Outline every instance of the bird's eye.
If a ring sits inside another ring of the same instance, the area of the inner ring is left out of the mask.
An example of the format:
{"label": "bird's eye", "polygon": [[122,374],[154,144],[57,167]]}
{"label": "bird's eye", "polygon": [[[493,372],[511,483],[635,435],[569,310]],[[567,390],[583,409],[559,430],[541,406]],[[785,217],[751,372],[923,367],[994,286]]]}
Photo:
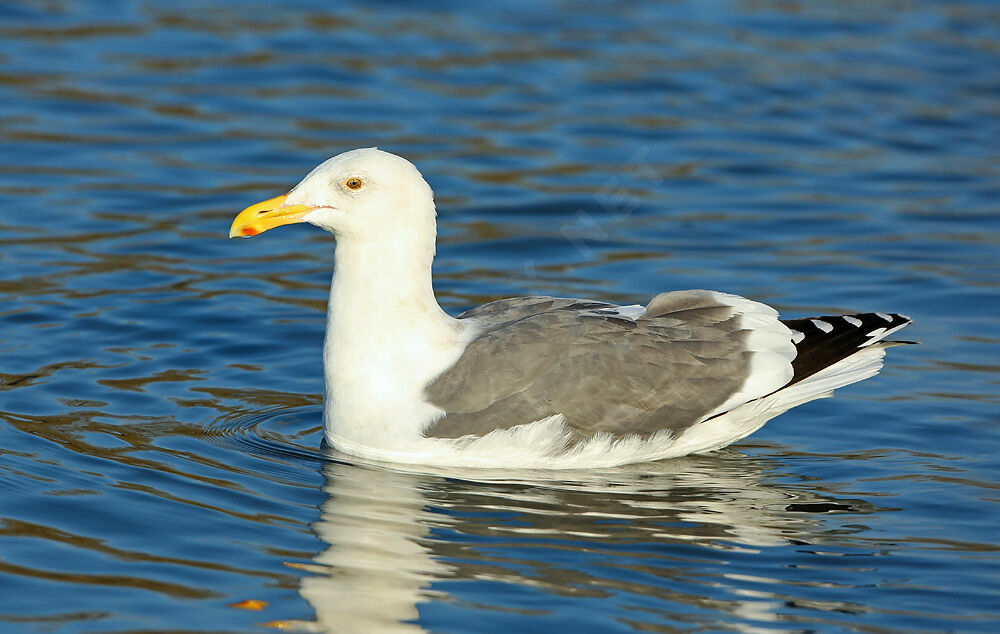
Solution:
{"label": "bird's eye", "polygon": [[364,184],[361,178],[355,177],[351,177],[346,180],[344,184],[349,189],[354,190],[358,190],[362,188]]}

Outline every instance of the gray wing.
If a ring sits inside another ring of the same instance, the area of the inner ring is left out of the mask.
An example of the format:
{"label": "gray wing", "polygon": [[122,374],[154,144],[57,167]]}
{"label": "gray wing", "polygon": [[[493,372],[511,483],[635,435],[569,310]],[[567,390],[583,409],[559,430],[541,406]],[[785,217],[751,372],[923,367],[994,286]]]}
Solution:
{"label": "gray wing", "polygon": [[678,433],[716,413],[767,394],[788,383],[792,376],[791,361],[796,355],[789,330],[779,322],[775,310],[739,297],[707,291],[681,291],[657,295],[638,319],[625,318],[617,306],[600,302],[542,297],[518,298],[490,303],[460,315],[460,319],[473,319],[481,330],[457,362],[425,388],[428,399],[447,413],[424,432],[431,437],[477,436],[562,413],[577,438],[588,438],[601,431],[615,435],[651,434],[666,428]]}

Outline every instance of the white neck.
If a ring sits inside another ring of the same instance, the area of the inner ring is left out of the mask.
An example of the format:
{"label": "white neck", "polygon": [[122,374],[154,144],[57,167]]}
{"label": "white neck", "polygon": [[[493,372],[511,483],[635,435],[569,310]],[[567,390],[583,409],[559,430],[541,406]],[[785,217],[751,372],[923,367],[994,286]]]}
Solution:
{"label": "white neck", "polygon": [[414,249],[413,234],[399,242],[382,235],[375,241],[345,235],[338,240],[330,299],[324,353],[326,388],[324,417],[328,439],[336,445],[393,446],[409,441],[441,413],[423,400],[423,388],[436,376],[452,365],[465,345],[461,323],[447,315],[438,305],[433,292],[431,274],[434,232],[431,224],[431,235]]}

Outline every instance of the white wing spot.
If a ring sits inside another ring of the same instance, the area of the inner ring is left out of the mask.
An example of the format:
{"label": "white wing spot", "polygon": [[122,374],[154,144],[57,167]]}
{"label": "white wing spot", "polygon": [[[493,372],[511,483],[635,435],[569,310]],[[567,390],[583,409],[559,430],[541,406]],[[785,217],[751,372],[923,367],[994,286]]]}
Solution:
{"label": "white wing spot", "polygon": [[620,306],[615,309],[618,315],[630,319],[634,321],[642,317],[646,311],[645,307],[640,305],[628,305],[624,306]]}
{"label": "white wing spot", "polygon": [[645,307],[638,305],[630,305],[626,306],[610,306],[582,311],[583,314],[605,317],[619,317],[635,321],[645,314]]}
{"label": "white wing spot", "polygon": [[888,314],[880,312],[876,312],[875,314],[882,319],[888,321],[888,322],[892,322],[893,320],[892,316]]}
{"label": "white wing spot", "polygon": [[863,323],[860,319],[850,316],[843,316],[843,318],[846,322],[855,327],[861,327]]}
{"label": "white wing spot", "polygon": [[792,337],[792,341],[795,345],[800,342],[805,338],[805,334],[797,330],[791,329]]}
{"label": "white wing spot", "polygon": [[874,330],[867,334],[869,340],[861,344],[859,347],[864,347],[874,343],[887,334],[885,328],[879,328]]}
{"label": "white wing spot", "polygon": [[834,328],[833,325],[825,321],[817,319],[810,319],[811,323],[817,328],[826,333],[832,332]]}

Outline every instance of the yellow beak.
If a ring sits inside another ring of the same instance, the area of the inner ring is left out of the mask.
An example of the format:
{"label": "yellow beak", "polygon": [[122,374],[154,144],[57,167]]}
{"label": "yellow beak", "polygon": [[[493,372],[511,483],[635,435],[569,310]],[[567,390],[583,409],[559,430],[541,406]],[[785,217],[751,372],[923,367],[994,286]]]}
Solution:
{"label": "yellow beak", "polygon": [[317,208],[311,206],[298,204],[286,205],[285,201],[288,195],[282,195],[253,205],[245,209],[237,215],[231,226],[229,237],[251,237],[278,226],[300,222],[304,216]]}

